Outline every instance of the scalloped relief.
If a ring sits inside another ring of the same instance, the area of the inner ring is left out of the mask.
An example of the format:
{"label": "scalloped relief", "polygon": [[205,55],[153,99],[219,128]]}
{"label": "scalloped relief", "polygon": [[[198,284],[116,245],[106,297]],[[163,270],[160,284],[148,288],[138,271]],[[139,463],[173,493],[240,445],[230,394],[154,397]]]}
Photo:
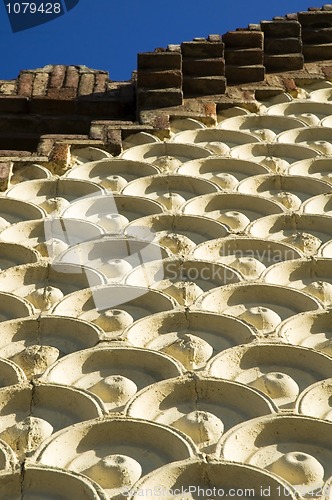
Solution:
{"label": "scalloped relief", "polygon": [[20,498],[31,499],[56,500],[63,500],[71,498],[84,498],[84,500],[107,500],[108,498],[106,494],[100,486],[84,475],[55,468],[47,467],[39,467],[33,464],[24,465],[24,472],[18,470],[12,473],[0,474],[0,495],[4,498],[11,500]]}
{"label": "scalloped relief", "polygon": [[52,384],[42,384],[36,381],[33,386],[28,383],[16,385],[0,389],[0,439],[6,442],[16,453],[19,460],[24,460],[25,456],[31,455],[52,433],[81,421],[104,416],[106,411],[102,401],[96,396],[84,390]]}
{"label": "scalloped relief", "polygon": [[106,232],[98,225],[84,220],[56,218],[52,218],[41,221],[26,221],[15,224],[3,231],[0,236],[1,240],[11,243],[17,243],[36,250],[44,257],[49,257],[50,251],[55,255],[61,253],[70,245],[87,240],[100,238]]}
{"label": "scalloped relief", "polygon": [[86,348],[94,347],[103,337],[103,330],[96,325],[75,318],[63,317],[54,315],[50,316],[44,315],[2,322],[1,326],[0,347],[0,357],[11,359],[21,367],[28,379],[42,375],[46,368],[60,358],[67,354]]}
{"label": "scalloped relief", "polygon": [[80,289],[86,288],[90,286],[102,285],[106,283],[106,279],[104,275],[96,270],[80,265],[57,263],[55,266],[45,262],[43,263],[22,265],[8,269],[0,274],[0,290],[13,293],[18,297],[22,297],[26,299],[34,306],[36,310],[47,311],[49,310],[66,295]]}
{"label": "scalloped relief", "polygon": [[67,172],[64,177],[67,178],[85,180],[93,182],[113,192],[119,191],[129,182],[137,178],[145,176],[155,175],[159,173],[158,168],[147,163],[115,158],[111,158],[109,159],[96,161],[83,164],[72,169]]}
{"label": "scalloped relief", "polygon": [[223,130],[219,128],[208,128],[210,129],[184,131],[177,134],[171,139],[172,142],[181,143],[195,143],[205,147],[213,153],[222,156],[228,156],[232,148],[241,144],[257,142],[261,139],[249,133],[230,130]]}
{"label": "scalloped relief", "polygon": [[332,368],[332,359],[325,355],[305,348],[273,343],[251,344],[236,346],[217,355],[207,364],[206,373],[210,376],[229,379],[259,390],[274,401],[277,406],[282,409],[293,408],[300,392],[312,384],[329,376]]}
{"label": "scalloped relief", "polygon": [[300,312],[320,309],[321,305],[318,300],[303,292],[274,285],[258,283],[239,283],[228,285],[210,290],[199,297],[194,305],[198,309],[230,315],[243,320],[255,327],[260,335],[267,335],[273,333],[276,328],[283,320]]}
{"label": "scalloped relief", "polygon": [[296,495],[290,484],[275,475],[252,466],[223,462],[210,457],[208,461],[201,459],[193,459],[169,464],[151,473],[137,482],[129,492],[129,500],[138,500],[147,492],[154,491],[157,496],[162,495],[166,498],[193,500],[200,498],[215,498],[227,495],[239,498],[248,495],[255,500],[266,494],[272,500],[285,499],[289,498],[295,500]]}
{"label": "scalloped relief", "polygon": [[226,225],[234,232],[243,232],[251,222],[267,215],[282,213],[286,208],[280,203],[257,196],[250,195],[239,193],[218,193],[216,194],[210,194],[199,196],[190,200],[184,204],[182,210],[184,214],[204,215]]}
{"label": "scalloped relief", "polygon": [[93,480],[106,491],[107,497],[112,498],[129,489],[142,477],[156,469],[171,462],[192,458],[198,451],[193,442],[180,432],[167,426],[152,422],[136,419],[116,417],[109,417],[102,420],[92,420],[75,425],[60,431],[50,438],[36,452],[33,459],[36,464],[59,467],[81,473]]}
{"label": "scalloped relief", "polygon": [[47,179],[26,181],[11,188],[6,192],[6,196],[17,198],[26,201],[28,200],[44,209],[48,214],[52,213],[55,215],[61,212],[74,200],[78,198],[104,192],[102,187],[88,181],[74,179],[57,178],[53,179]]}
{"label": "scalloped relief", "polygon": [[224,129],[245,131],[249,132],[263,141],[272,142],[275,140],[276,136],[285,130],[288,130],[304,126],[304,122],[293,117],[264,115],[250,114],[247,115],[234,117],[226,119],[219,124],[219,128]]}
{"label": "scalloped relief", "polygon": [[238,184],[237,191],[248,194],[257,195],[270,198],[282,204],[288,211],[296,211],[302,208],[305,211],[306,202],[309,198],[326,193],[331,190],[331,186],[327,183],[304,176],[295,176],[268,174],[266,175],[258,175],[245,179]]}
{"label": "scalloped relief", "polygon": [[[143,241],[133,238],[122,238],[119,234],[119,238],[111,237],[105,237],[98,241],[88,241],[72,246],[57,257],[57,261],[60,265],[69,263],[83,266],[88,266],[101,272],[106,278],[108,282],[120,282],[132,270],[141,266],[146,267],[152,261],[157,261],[161,259],[167,259],[171,254],[170,250],[155,243]],[[144,280],[138,283],[139,286],[144,286]]]}
{"label": "scalloped relief", "polygon": [[300,160],[311,158],[315,158],[318,154],[316,150],[302,145],[260,142],[262,143],[248,144],[242,145],[235,147],[231,150],[231,157],[247,160],[254,161],[267,167],[273,172],[282,174],[286,172],[291,164]]}
{"label": "scalloped relief", "polygon": [[273,413],[276,409],[270,400],[255,390],[240,384],[214,378],[188,374],[183,376],[156,383],[142,390],[130,399],[125,410],[127,416],[146,419],[169,425],[185,434],[194,441],[201,451],[212,453],[224,432],[241,422],[255,417]]}
{"label": "scalloped relief", "polygon": [[66,209],[61,214],[66,221],[69,219],[81,219],[97,225],[102,228],[108,234],[120,234],[128,222],[135,220],[139,218],[164,212],[164,206],[156,201],[128,195],[116,195],[105,195],[85,198],[73,203]]}
{"label": "scalloped relief", "polygon": [[318,490],[322,491],[332,473],[332,460],[331,423],[317,420],[309,417],[290,415],[262,417],[244,423],[237,426],[224,435],[221,441],[219,452],[225,459],[255,466],[273,473],[292,484],[296,491],[303,497],[310,496],[310,491]]}
{"label": "scalloped relief", "polygon": [[330,421],[332,421],[332,379],[330,378],[317,382],[306,388],[299,396],[296,403],[296,409],[298,413],[309,416]]}
{"label": "scalloped relief", "polygon": [[294,213],[267,216],[255,221],[248,227],[247,232],[255,237],[259,237],[291,244],[299,249],[306,257],[315,256],[320,250],[323,243],[327,243],[331,237],[331,218],[328,216],[309,214],[300,214]]}
{"label": "scalloped relief", "polygon": [[288,130],[279,134],[276,138],[277,142],[285,143],[289,143],[302,144],[310,147],[315,149],[319,153],[326,155],[332,155],[332,128],[328,128],[327,126],[321,127],[317,127],[311,126],[309,127],[299,128],[291,130]]}
{"label": "scalloped relief", "polygon": [[287,262],[281,262],[272,266],[263,274],[262,278],[263,282],[281,285],[304,291],[314,296],[322,302],[326,308],[332,306],[332,271],[330,259],[315,259],[303,259],[291,260]]}
{"label": "scalloped relief", "polygon": [[208,239],[227,236],[228,232],[226,226],[219,222],[206,217],[194,216],[186,214],[163,214],[161,215],[154,215],[138,219],[127,225],[125,232],[126,236],[144,239],[144,235],[148,230],[148,239],[151,238],[151,233],[155,234],[153,242],[157,242],[160,245],[167,247],[172,253],[181,257],[187,256],[196,245]]}
{"label": "scalloped relief", "polygon": [[255,280],[259,278],[265,270],[276,263],[298,258],[304,255],[295,247],[284,243],[265,240],[266,239],[252,238],[245,236],[236,236],[216,239],[202,243],[192,250],[192,257],[199,259],[204,257],[207,260],[214,262],[219,262],[231,267],[238,271],[247,280]]}
{"label": "scalloped relief", "polygon": [[124,329],[138,319],[154,313],[172,309],[177,305],[174,299],[159,291],[152,290],[142,287],[133,287],[126,285],[109,284],[90,288],[78,291],[68,295],[58,302],[51,311],[51,313],[74,317],[93,322],[102,328],[107,334],[107,339],[115,338],[122,334]]}
{"label": "scalloped relief", "polygon": [[215,184],[208,180],[197,177],[190,176],[186,176],[179,174],[161,174],[156,176],[150,176],[132,181],[122,189],[122,194],[149,198],[161,203],[167,210],[175,212],[181,209],[185,202],[188,200],[201,195],[218,192],[219,190]]}
{"label": "scalloped relief", "polygon": [[224,265],[206,261],[192,260],[188,259],[184,260],[173,257],[159,261],[146,263],[129,272],[125,277],[124,281],[127,285],[142,286],[149,288],[161,290],[165,293],[171,296],[182,306],[189,307],[202,293],[213,288],[227,284],[241,281],[241,275],[229,267]]}
{"label": "scalloped relief", "polygon": [[308,312],[297,315],[282,322],[277,329],[278,334],[283,340],[292,344],[310,348],[320,351],[331,356],[332,354],[332,321],[332,310],[328,309],[327,311]]}
{"label": "scalloped relief", "polygon": [[0,292],[0,322],[9,320],[17,318],[27,317],[35,314],[35,309],[31,303],[27,300],[23,298],[18,297],[11,293]]}
{"label": "scalloped relief", "polygon": [[0,240],[0,270],[2,271],[11,267],[24,264],[37,263],[41,256],[37,251],[22,245],[16,244],[17,243],[1,242]]}
{"label": "scalloped relief", "polygon": [[202,122],[196,119],[190,118],[178,118],[172,119],[171,117],[170,122],[170,127],[172,134],[175,134],[181,131],[200,129],[204,129],[207,127]]}
{"label": "scalloped relief", "polygon": [[332,115],[332,104],[330,103],[315,102],[310,100],[295,100],[290,102],[282,103],[270,107],[267,111],[267,115],[295,116],[294,117],[299,119],[311,127],[312,126],[318,126],[321,120],[327,116]]}
{"label": "scalloped relief", "polygon": [[75,165],[76,164],[81,165],[79,164],[102,160],[108,158],[112,158],[112,155],[106,151],[99,148],[91,147],[92,146],[86,147],[79,147],[71,146],[70,152],[71,156],[71,163]]}
{"label": "scalloped relief", "polygon": [[125,138],[122,142],[122,146],[124,150],[135,146],[154,143],[160,142],[160,140],[155,136],[149,133],[145,132],[139,132],[137,133],[131,134]]}
{"label": "scalloped relief", "polygon": [[178,361],[188,370],[202,369],[210,358],[223,350],[238,344],[245,344],[255,338],[255,334],[248,324],[236,318],[219,314],[208,313],[197,311],[177,310],[153,314],[135,322],[124,331],[124,339],[133,346],[146,348],[166,353]]}
{"label": "scalloped relief", "polygon": [[23,201],[12,198],[0,197],[0,233],[4,230],[14,224],[21,221],[26,221],[42,219],[44,218],[46,214],[44,210],[36,205],[27,201]]}
{"label": "scalloped relief", "polygon": [[268,173],[269,169],[254,162],[232,158],[220,158],[220,156],[212,156],[210,157],[186,162],[183,166],[178,167],[177,172],[178,174],[195,176],[206,179],[217,185],[223,190],[234,190],[238,184],[238,182],[252,175],[256,175]]}
{"label": "scalloped relief", "polygon": [[36,164],[26,164],[20,168],[14,167],[13,172],[10,178],[10,186],[13,186],[17,184],[28,180],[43,179],[48,179],[52,178],[52,173],[46,167]]}
{"label": "scalloped relief", "polygon": [[159,168],[163,172],[172,172],[182,163],[195,159],[208,157],[212,154],[209,150],[198,145],[193,145],[176,143],[172,143],[162,142],[164,143],[148,144],[133,147],[128,149],[119,156],[122,158],[137,161],[144,161],[148,163],[151,163]]}
{"label": "scalloped relief", "polygon": [[65,356],[47,369],[41,378],[43,382],[69,385],[86,390],[100,398],[103,402],[108,411],[120,411],[127,402],[136,392],[149,385],[162,380],[180,375],[182,371],[181,365],[166,354],[156,352],[151,350],[134,348],[126,346],[122,347],[108,347],[104,346],[85,350]]}
{"label": "scalloped relief", "polygon": [[293,163],[289,168],[287,173],[291,175],[310,176],[310,178],[317,178],[322,180],[330,184],[332,183],[332,170],[331,163],[330,159],[321,157],[311,158],[312,159],[303,160]]}
{"label": "scalloped relief", "polygon": [[332,193],[324,193],[326,194],[321,194],[313,197],[309,199],[304,203],[302,208],[304,213],[320,214],[325,215],[332,216]]}

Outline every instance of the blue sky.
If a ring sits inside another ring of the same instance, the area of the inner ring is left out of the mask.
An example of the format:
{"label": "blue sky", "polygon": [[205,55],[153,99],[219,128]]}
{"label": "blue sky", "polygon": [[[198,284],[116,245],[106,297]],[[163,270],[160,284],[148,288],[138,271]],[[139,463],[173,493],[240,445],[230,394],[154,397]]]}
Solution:
{"label": "blue sky", "polygon": [[[279,0],[275,2],[256,0],[171,0],[164,1],[155,0],[80,0],[78,5],[64,15],[45,24],[23,31],[12,33],[4,3],[0,1],[0,38],[1,46],[0,79],[11,79],[16,77],[21,69],[34,69],[48,64],[85,65],[92,68],[109,71],[111,80],[128,80],[136,66],[137,52],[153,51],[157,47],[165,47],[169,44],[192,40],[195,37],[205,37],[209,34],[217,33],[222,34],[230,30],[263,20],[268,20],[277,15],[306,10],[310,6],[322,6],[305,0]],[[12,3],[16,0],[5,0]]]}

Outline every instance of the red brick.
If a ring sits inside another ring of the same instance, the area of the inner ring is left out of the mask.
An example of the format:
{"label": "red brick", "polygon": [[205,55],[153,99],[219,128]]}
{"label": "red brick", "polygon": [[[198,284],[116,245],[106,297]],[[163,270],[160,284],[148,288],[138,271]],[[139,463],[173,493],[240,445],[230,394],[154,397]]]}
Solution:
{"label": "red brick", "polygon": [[62,87],[64,83],[65,76],[66,70],[66,66],[62,65],[54,65],[50,80],[49,87],[58,89]]}
{"label": "red brick", "polygon": [[32,94],[33,82],[35,75],[32,73],[21,72],[18,79],[18,95],[27,97],[31,97]]}
{"label": "red brick", "polygon": [[325,77],[327,78],[325,79],[332,80],[332,66],[325,66],[321,68],[322,72],[323,72]]}
{"label": "red brick", "polygon": [[298,89],[293,79],[288,78],[284,78],[283,81],[283,82],[286,92],[291,92]]}

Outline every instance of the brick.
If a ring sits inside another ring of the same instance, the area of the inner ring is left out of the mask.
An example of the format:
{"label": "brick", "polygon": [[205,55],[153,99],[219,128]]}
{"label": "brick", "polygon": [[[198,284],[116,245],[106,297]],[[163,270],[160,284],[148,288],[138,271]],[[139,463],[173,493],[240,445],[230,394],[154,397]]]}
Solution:
{"label": "brick", "polygon": [[265,70],[264,66],[231,66],[226,65],[226,77],[228,82],[237,83],[247,83],[252,82],[263,81],[265,76]]}
{"label": "brick", "polygon": [[265,54],[264,59],[264,64],[267,70],[272,71],[290,71],[299,70],[303,68],[304,62],[304,57],[300,52],[299,54],[279,54],[277,55]]}
{"label": "brick", "polygon": [[49,87],[58,89],[62,87],[63,86],[66,72],[66,66],[62,65],[54,65],[53,70],[50,77]]}
{"label": "brick", "polygon": [[72,66],[67,67],[67,68],[65,80],[65,87],[73,88],[77,89],[79,84],[79,73],[76,67]]}
{"label": "brick", "polygon": [[109,152],[110,152],[114,155],[119,155],[122,151],[122,135],[121,130],[117,129],[118,130],[108,129],[106,133],[106,140],[108,147]]}
{"label": "brick", "polygon": [[7,162],[0,162],[0,182],[4,180],[4,179],[8,179],[9,176],[11,172],[12,165],[10,161],[5,161]]}
{"label": "brick", "polygon": [[226,80],[224,76],[207,76],[205,77],[184,77],[183,84],[183,91],[185,96],[194,96],[215,95],[224,94],[226,89]]}
{"label": "brick", "polygon": [[137,85],[140,87],[153,88],[157,89],[166,88],[181,87],[182,83],[182,72],[179,70],[170,70],[166,71],[138,71],[137,78]]}
{"label": "brick", "polygon": [[304,44],[322,44],[331,43],[332,41],[332,28],[322,28],[320,29],[312,29],[310,30],[304,29],[302,33],[302,40]]}
{"label": "brick", "polygon": [[169,107],[181,105],[183,99],[183,95],[181,90],[177,88],[152,90],[148,89],[143,89],[137,88],[137,101],[139,109],[142,107],[147,108]]}
{"label": "brick", "polygon": [[31,151],[15,150],[16,151],[10,150],[0,149],[0,157],[19,157],[17,158],[23,157],[27,157],[31,156]]}
{"label": "brick", "polygon": [[139,53],[137,61],[138,70],[144,70],[142,69],[153,70],[164,70],[181,69],[181,64],[182,58],[180,53],[176,52],[164,52],[160,53],[150,52],[145,53]]}
{"label": "brick", "polygon": [[282,81],[286,92],[290,92],[291,93],[297,90],[297,86],[294,80],[295,79],[289,78],[284,78]]}
{"label": "brick", "polygon": [[221,42],[221,35],[217,34],[210,34],[209,36],[208,34],[208,39],[206,39],[210,42]]}
{"label": "brick", "polygon": [[90,127],[89,136],[91,139],[98,140],[104,140],[105,135],[106,131],[105,126],[103,125],[96,124],[92,123]]}
{"label": "brick", "polygon": [[76,97],[78,91],[74,88],[60,88],[62,89],[49,88],[47,92],[47,97],[51,99],[58,100],[70,100]]}
{"label": "brick", "polygon": [[300,39],[296,38],[286,38],[282,39],[278,38],[265,38],[264,43],[264,51],[265,53],[277,55],[278,54],[282,54],[301,53],[302,49],[302,44]]}
{"label": "brick", "polygon": [[188,76],[192,75],[195,76],[224,76],[225,72],[225,60],[222,58],[216,58],[212,59],[183,59],[183,75]]}
{"label": "brick", "polygon": [[332,44],[325,44],[323,45],[304,45],[303,48],[303,54],[306,61],[323,60],[328,60],[332,59]]}
{"label": "brick", "polygon": [[243,48],[239,49],[225,49],[225,57],[226,65],[236,65],[240,66],[245,65],[259,65],[263,64],[263,52],[261,49],[253,48],[250,49]]}
{"label": "brick", "polygon": [[33,82],[35,75],[32,73],[25,72],[21,72],[18,79],[18,95],[22,96],[31,97],[32,94]]}
{"label": "brick", "polygon": [[332,12],[328,11],[316,11],[312,12],[298,12],[298,19],[302,26],[303,27],[323,28],[332,27]]}
{"label": "brick", "polygon": [[88,95],[92,93],[93,91],[94,86],[95,82],[95,75],[93,74],[83,74],[80,76],[80,80],[78,90],[78,95]]}
{"label": "brick", "polygon": [[227,33],[222,36],[222,39],[225,44],[225,48],[263,48],[263,33],[261,32],[251,31],[232,31]]}
{"label": "brick", "polygon": [[102,93],[106,92],[107,88],[107,83],[109,79],[109,77],[108,73],[99,73],[95,75],[95,84],[93,90],[94,93]]}
{"label": "brick", "polygon": [[191,42],[183,42],[181,45],[181,51],[184,58],[200,58],[204,59],[211,58],[223,58],[224,54],[224,44],[221,42],[196,41],[195,41]]}
{"label": "brick", "polygon": [[3,192],[9,187],[10,180],[12,173],[13,163],[9,161],[5,162],[1,162],[0,165],[0,191]]}
{"label": "brick", "polygon": [[261,21],[261,28],[265,35],[265,36],[278,38],[276,37],[285,38],[300,37],[301,33],[301,26],[299,22],[295,21],[285,20],[281,21]]}
{"label": "brick", "polygon": [[325,66],[321,68],[321,69],[323,73],[326,78],[326,79],[331,80],[332,80],[332,66]]}
{"label": "brick", "polygon": [[46,95],[47,88],[49,79],[49,74],[47,73],[37,73],[34,80],[33,85],[33,90],[32,95],[35,96],[42,96]]}

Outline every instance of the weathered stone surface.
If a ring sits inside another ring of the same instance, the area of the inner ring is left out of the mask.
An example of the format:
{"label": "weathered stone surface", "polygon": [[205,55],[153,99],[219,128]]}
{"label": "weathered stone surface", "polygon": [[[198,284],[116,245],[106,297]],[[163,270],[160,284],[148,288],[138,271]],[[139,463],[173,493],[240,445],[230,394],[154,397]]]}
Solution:
{"label": "weathered stone surface", "polygon": [[295,21],[279,20],[274,21],[261,21],[261,28],[264,33],[265,37],[280,38],[292,38],[294,37],[299,38],[301,34],[301,26],[299,22]]}
{"label": "weathered stone surface", "polygon": [[304,62],[304,58],[302,54],[276,54],[278,55],[264,54],[264,64],[267,70],[272,71],[292,71],[302,69]]}
{"label": "weathered stone surface", "polygon": [[260,81],[264,80],[265,74],[265,70],[264,66],[244,66],[226,65],[226,77],[228,82],[233,83],[244,83],[251,82]]}

